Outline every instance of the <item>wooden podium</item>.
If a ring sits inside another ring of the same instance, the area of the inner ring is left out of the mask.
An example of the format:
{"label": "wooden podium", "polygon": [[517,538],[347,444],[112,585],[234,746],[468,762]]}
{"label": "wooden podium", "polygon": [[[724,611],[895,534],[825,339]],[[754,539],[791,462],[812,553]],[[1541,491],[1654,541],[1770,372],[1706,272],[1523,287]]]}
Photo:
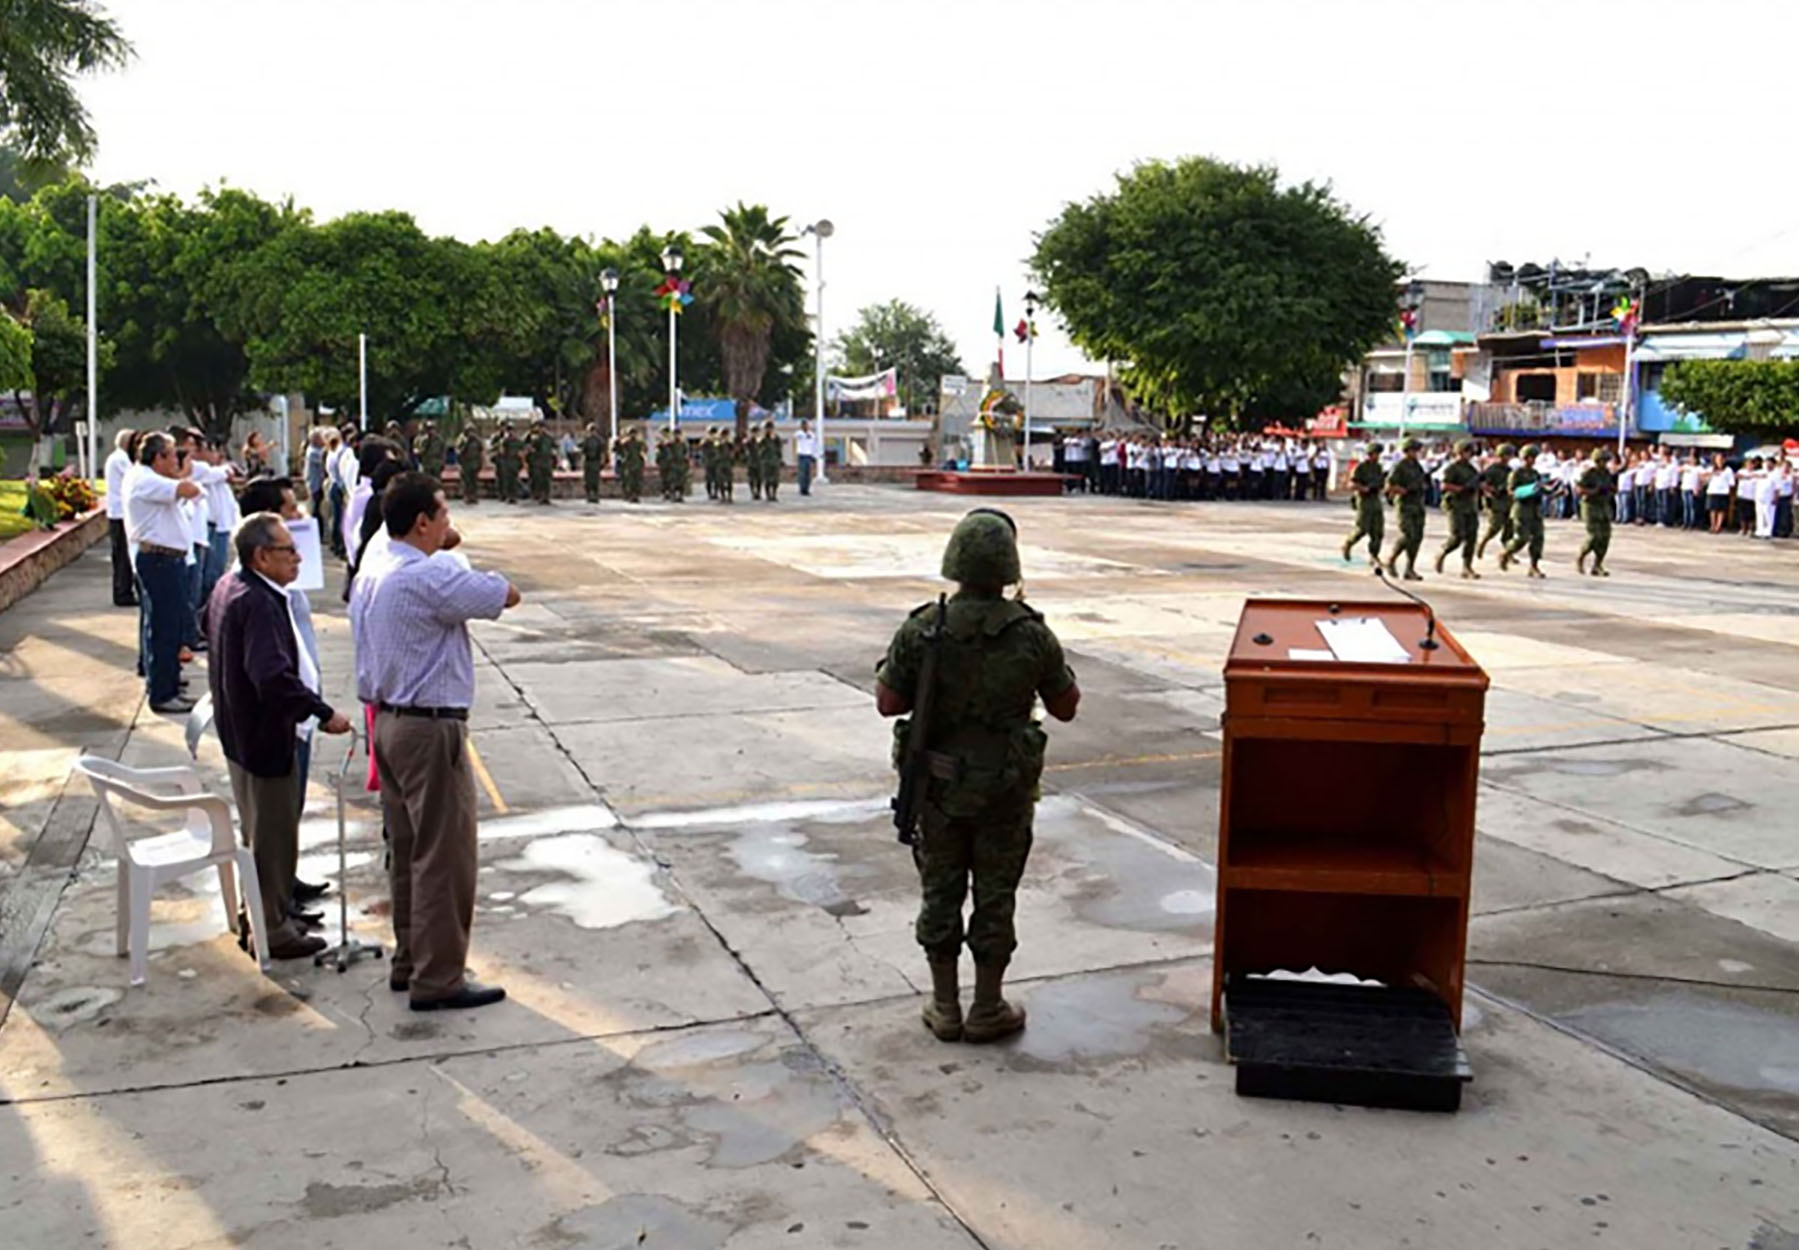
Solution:
{"label": "wooden podium", "polygon": [[[1406,602],[1251,601],[1246,602],[1225,668],[1226,704],[1217,884],[1212,1027],[1232,1026],[1228,1044],[1241,1092],[1453,1110],[1469,1072],[1459,1042],[1479,750],[1488,677],[1446,630],[1431,627],[1428,610]],[[1263,977],[1314,970],[1379,982],[1385,991]],[[1421,1066],[1435,1077],[1421,1088],[1405,1079]],[[1425,1020],[1441,1020],[1434,1042]]]}

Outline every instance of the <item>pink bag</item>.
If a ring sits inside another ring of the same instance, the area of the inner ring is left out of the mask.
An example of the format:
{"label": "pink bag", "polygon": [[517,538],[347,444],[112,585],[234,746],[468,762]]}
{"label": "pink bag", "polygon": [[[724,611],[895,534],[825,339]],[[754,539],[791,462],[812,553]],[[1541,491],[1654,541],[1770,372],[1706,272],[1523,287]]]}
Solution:
{"label": "pink bag", "polygon": [[380,788],[373,739],[377,709],[372,705],[364,704],[366,735],[365,741],[368,745],[368,775],[366,789],[370,792],[379,792]]}

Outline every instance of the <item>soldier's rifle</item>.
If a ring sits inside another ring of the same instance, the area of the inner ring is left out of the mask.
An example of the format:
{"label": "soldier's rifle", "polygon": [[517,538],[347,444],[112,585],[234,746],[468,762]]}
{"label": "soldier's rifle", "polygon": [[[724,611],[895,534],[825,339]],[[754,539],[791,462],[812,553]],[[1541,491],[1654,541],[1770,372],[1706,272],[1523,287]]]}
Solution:
{"label": "soldier's rifle", "polygon": [[914,697],[905,745],[900,762],[898,792],[891,802],[897,839],[902,844],[910,846],[916,843],[920,808],[929,771],[927,741],[934,700],[939,651],[946,626],[947,594],[940,594],[933,623],[925,635],[926,651]]}

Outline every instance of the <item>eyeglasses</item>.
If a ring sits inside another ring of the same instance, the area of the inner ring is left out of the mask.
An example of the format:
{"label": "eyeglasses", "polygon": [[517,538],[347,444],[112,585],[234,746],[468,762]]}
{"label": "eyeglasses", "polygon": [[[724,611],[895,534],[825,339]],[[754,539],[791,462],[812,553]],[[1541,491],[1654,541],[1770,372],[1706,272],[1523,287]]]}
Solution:
{"label": "eyeglasses", "polygon": [[270,544],[260,549],[262,550],[292,553],[297,554],[297,547],[292,544]]}

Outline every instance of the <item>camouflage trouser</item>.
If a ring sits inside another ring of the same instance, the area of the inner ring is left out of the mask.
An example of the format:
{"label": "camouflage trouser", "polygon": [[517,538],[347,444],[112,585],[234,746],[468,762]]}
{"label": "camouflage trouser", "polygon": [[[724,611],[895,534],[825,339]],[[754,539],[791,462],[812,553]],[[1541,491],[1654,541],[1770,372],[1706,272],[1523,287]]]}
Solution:
{"label": "camouflage trouser", "polygon": [[[995,809],[975,818],[952,818],[928,801],[921,810],[919,841],[913,850],[921,881],[921,905],[915,928],[917,940],[932,962],[950,962],[958,957],[964,940],[977,964],[1006,964],[1017,945],[1014,923],[1015,895],[1032,843],[1032,804]],[[965,929],[962,911],[972,880],[973,908]]]}
{"label": "camouflage trouser", "polygon": [[1586,539],[1579,554],[1583,557],[1590,554],[1594,557],[1594,568],[1602,567],[1611,542],[1612,526],[1611,518],[1588,518],[1585,523],[1586,531]]}
{"label": "camouflage trouser", "polygon": [[1384,515],[1377,503],[1359,505],[1356,510],[1356,525],[1343,547],[1346,556],[1365,535],[1368,539],[1371,557],[1378,561],[1384,534]]}
{"label": "camouflage trouser", "polygon": [[1477,513],[1469,510],[1451,510],[1447,515],[1450,525],[1450,535],[1443,549],[1444,558],[1461,549],[1463,567],[1472,567],[1476,554],[1476,543],[1479,530],[1479,519]]}
{"label": "camouflage trouser", "polygon": [[1510,510],[1506,507],[1488,507],[1487,512],[1487,524],[1478,544],[1476,555],[1483,555],[1488,543],[1497,536],[1503,549],[1510,542],[1514,531],[1513,521]]}
{"label": "camouflage trouser", "polygon": [[529,472],[530,493],[533,500],[539,502],[549,502],[551,494],[552,471],[548,468],[532,467]]}
{"label": "camouflage trouser", "polygon": [[1528,548],[1530,560],[1533,566],[1540,561],[1544,548],[1544,533],[1541,512],[1533,512],[1517,514],[1514,518],[1514,532],[1511,541],[1506,544],[1505,551],[1508,556],[1515,555],[1521,550]]}
{"label": "camouflage trouser", "polygon": [[628,502],[636,502],[640,499],[643,483],[643,472],[641,468],[627,467],[621,470],[620,479],[621,493]]}
{"label": "camouflage trouser", "polygon": [[1426,515],[1422,506],[1413,508],[1401,506],[1398,513],[1399,536],[1388,562],[1390,566],[1396,564],[1403,554],[1409,567],[1415,562],[1423,541],[1426,523]]}
{"label": "camouflage trouser", "polygon": [[461,489],[461,501],[470,506],[479,502],[479,470],[465,466],[460,469]]}
{"label": "camouflage trouser", "polygon": [[512,501],[518,497],[518,468],[516,464],[506,461],[496,462],[496,489],[498,497],[503,501]]}
{"label": "camouflage trouser", "polygon": [[763,486],[761,470],[759,464],[752,458],[747,465],[746,474],[752,497],[760,500]]}
{"label": "camouflage trouser", "polygon": [[583,484],[586,501],[590,503],[598,503],[600,496],[600,487],[601,467],[597,460],[590,459],[583,465]]}

